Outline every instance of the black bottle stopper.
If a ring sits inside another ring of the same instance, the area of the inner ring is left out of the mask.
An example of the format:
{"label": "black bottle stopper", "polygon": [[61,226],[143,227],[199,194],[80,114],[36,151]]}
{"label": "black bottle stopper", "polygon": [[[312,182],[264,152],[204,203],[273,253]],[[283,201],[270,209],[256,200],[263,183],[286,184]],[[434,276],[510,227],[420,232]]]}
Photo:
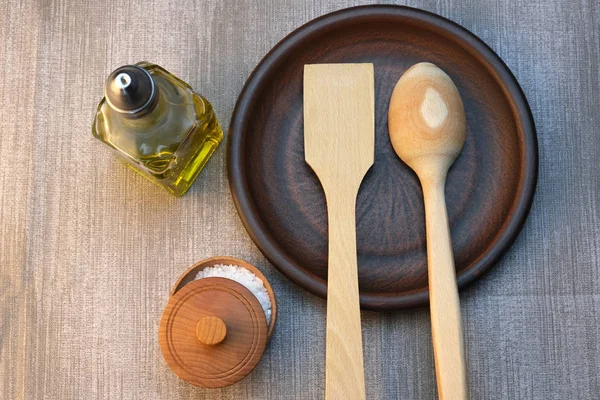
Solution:
{"label": "black bottle stopper", "polygon": [[151,111],[156,106],[158,99],[158,92],[154,81],[149,72],[139,66],[131,65],[126,65],[118,68],[110,74],[105,84],[105,96],[107,101],[111,108],[129,118],[138,118]]}

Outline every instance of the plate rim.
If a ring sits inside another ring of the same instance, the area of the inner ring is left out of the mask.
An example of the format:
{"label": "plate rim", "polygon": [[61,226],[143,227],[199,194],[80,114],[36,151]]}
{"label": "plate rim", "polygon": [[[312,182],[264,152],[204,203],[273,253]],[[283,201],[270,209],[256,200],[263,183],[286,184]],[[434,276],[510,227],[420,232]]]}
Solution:
{"label": "plate rim", "polygon": [[[523,132],[524,160],[522,186],[504,230],[496,238],[493,245],[458,276],[458,285],[460,290],[478,279],[498,262],[515,241],[524,225],[532,205],[537,185],[539,162],[537,135],[533,116],[524,92],[510,69],[491,47],[476,35],[457,23],[439,15],[423,10],[406,6],[392,5],[364,5],[338,10],[318,17],[298,27],[278,42],[260,61],[247,79],[234,107],[228,131],[226,162],[230,189],[238,215],[252,240],[269,262],[296,285],[322,298],[326,298],[327,284],[325,280],[303,269],[290,257],[272,243],[253,203],[250,199],[247,182],[243,179],[242,145],[244,141],[242,133],[248,120],[249,107],[256,89],[266,84],[263,78],[283,60],[280,56],[303,39],[338,22],[356,18],[393,16],[412,19],[429,25],[448,34],[468,51],[482,57],[482,63],[493,72],[506,91],[506,95],[514,106],[513,114],[518,116],[516,122]],[[369,292],[360,294],[361,308],[378,311],[408,309],[427,305],[430,301],[428,288],[400,294],[373,294]]]}

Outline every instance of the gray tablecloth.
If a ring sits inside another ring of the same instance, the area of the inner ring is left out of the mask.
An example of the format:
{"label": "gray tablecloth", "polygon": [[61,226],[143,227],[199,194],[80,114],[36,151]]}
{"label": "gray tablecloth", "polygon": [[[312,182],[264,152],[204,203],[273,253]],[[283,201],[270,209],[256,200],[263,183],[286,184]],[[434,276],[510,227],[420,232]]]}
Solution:
{"label": "gray tablecloth", "polygon": [[[234,209],[227,182],[223,144],[189,193],[176,200],[114,161],[106,148],[92,138],[89,130],[106,75],[119,64],[148,60],[158,63],[183,78],[212,101],[226,130],[237,96],[253,67],[276,42],[299,25],[326,12],[361,3],[357,1],[239,1],[235,0],[101,1],[2,0],[0,10],[0,399],[321,399],[324,395],[325,302],[292,285],[264,259],[247,235]],[[430,0],[407,3],[449,17],[474,32],[498,52],[518,78],[530,102],[538,130],[540,150],[539,184],[531,213],[519,240],[492,271],[461,294],[471,399],[599,399],[600,391],[600,6],[597,0],[536,0],[530,1]],[[279,298],[279,325],[261,363],[248,378],[229,388],[211,391],[195,388],[179,380],[166,366],[157,344],[158,323],[172,283],[193,262],[215,255],[234,255],[256,264],[269,277]],[[363,312],[363,327],[367,393],[370,399],[433,399],[436,395],[428,309],[384,314]]]}

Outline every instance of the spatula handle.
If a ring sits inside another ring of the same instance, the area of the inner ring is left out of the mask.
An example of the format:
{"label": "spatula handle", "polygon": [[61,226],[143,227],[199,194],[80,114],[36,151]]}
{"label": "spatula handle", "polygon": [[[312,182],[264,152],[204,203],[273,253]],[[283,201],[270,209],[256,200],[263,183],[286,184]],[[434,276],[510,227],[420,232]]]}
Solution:
{"label": "spatula handle", "polygon": [[365,399],[365,389],[359,296],[357,262],[355,216],[356,189],[354,193],[338,193],[334,195],[327,195],[329,234],[329,254],[327,304],[326,370],[326,400],[358,400]]}
{"label": "spatula handle", "polygon": [[452,247],[444,193],[444,180],[427,183],[423,182],[426,217],[426,228],[431,320],[436,372],[439,400],[468,400],[468,391],[466,373],[466,368],[458,291]]}

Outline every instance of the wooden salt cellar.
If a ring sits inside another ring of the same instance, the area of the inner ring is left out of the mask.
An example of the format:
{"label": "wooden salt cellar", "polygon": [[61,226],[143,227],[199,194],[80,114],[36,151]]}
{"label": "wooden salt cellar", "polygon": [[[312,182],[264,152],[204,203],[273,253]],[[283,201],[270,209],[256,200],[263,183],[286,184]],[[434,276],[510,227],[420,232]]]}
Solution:
{"label": "wooden salt cellar", "polygon": [[[255,267],[241,260],[230,257],[213,257],[193,265],[177,280],[170,294],[170,298],[161,318],[159,332],[159,342],[166,362],[176,375],[190,384],[206,388],[218,388],[228,386],[237,382],[249,374],[257,365],[274,330],[277,314],[276,300],[271,286],[262,273]],[[230,279],[217,277],[210,277],[194,280],[199,271],[218,264],[234,265],[246,268],[262,280],[271,300],[271,318],[268,326],[263,309],[254,294],[242,285]]]}

